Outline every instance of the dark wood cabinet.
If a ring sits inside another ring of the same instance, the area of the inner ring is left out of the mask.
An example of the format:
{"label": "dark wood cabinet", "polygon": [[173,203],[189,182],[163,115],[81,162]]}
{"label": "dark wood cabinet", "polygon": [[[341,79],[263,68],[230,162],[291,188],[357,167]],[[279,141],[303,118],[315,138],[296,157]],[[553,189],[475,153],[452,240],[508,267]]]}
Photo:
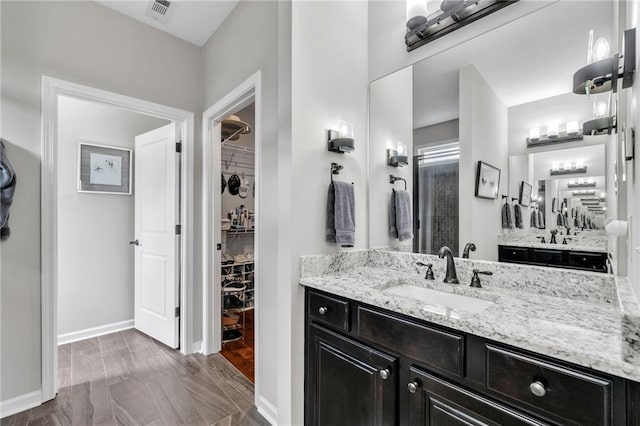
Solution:
{"label": "dark wood cabinet", "polygon": [[[315,290],[306,289],[305,422],[306,426],[327,425],[396,425],[405,426],[428,425],[565,425],[640,426],[640,384],[602,373],[424,321]],[[316,311],[323,306],[333,306],[332,310],[319,315]]]}
{"label": "dark wood cabinet", "polygon": [[595,272],[607,272],[607,253],[585,252],[548,248],[544,249],[499,245],[499,261],[502,262],[554,267],[583,270]]}
{"label": "dark wood cabinet", "polygon": [[310,374],[306,378],[306,424],[317,426],[356,425],[396,425],[397,409],[397,358],[356,342],[312,324],[308,328],[307,370]]}

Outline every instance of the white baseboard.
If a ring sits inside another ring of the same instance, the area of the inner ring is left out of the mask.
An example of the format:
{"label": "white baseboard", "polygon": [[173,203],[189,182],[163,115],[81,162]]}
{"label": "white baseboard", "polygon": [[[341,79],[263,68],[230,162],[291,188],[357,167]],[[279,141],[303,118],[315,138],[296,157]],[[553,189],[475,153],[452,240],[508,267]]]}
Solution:
{"label": "white baseboard", "polygon": [[4,401],[0,401],[0,418],[4,418],[40,405],[42,403],[41,390],[37,390]]}
{"label": "white baseboard", "polygon": [[202,353],[202,341],[192,342],[192,353]]}
{"label": "white baseboard", "polygon": [[257,403],[257,409],[258,413],[262,415],[271,425],[277,426],[277,410],[275,406],[263,396],[259,396]]}
{"label": "white baseboard", "polygon": [[129,320],[81,330],[74,332],[58,335],[58,345],[70,343],[120,331],[133,328],[134,326],[134,320]]}

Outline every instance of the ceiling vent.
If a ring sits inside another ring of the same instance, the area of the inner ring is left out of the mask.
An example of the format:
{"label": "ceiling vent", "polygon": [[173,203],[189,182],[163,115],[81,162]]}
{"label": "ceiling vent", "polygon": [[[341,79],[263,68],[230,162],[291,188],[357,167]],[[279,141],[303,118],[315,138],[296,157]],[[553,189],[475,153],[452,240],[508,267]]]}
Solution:
{"label": "ceiling vent", "polygon": [[164,24],[168,21],[168,13],[172,2],[165,0],[154,0],[150,2],[147,8],[146,15],[151,18]]}

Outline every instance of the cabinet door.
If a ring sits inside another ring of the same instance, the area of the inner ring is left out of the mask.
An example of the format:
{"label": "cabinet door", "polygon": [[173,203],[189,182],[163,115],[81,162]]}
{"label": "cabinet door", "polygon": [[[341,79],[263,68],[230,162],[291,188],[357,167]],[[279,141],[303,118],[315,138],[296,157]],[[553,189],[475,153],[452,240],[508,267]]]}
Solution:
{"label": "cabinet door", "polygon": [[307,426],[372,425],[397,425],[397,359],[318,326],[312,324],[308,326],[307,345],[305,420]]}
{"label": "cabinet door", "polygon": [[512,425],[516,426],[527,425],[541,425],[545,424],[524,414],[431,375],[414,367],[410,367],[409,378],[409,383],[401,386],[408,395],[408,402],[406,411],[403,417],[403,424],[414,426],[420,425],[441,426],[489,426]]}

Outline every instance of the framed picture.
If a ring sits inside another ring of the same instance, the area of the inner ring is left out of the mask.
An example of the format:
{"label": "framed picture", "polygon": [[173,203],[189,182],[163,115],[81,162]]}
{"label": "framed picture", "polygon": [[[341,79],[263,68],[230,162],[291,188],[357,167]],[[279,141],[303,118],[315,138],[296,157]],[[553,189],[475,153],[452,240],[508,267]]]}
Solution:
{"label": "framed picture", "polygon": [[498,198],[500,179],[501,170],[482,161],[478,161],[476,179],[476,185],[475,196],[481,198],[494,199]]}
{"label": "framed picture", "polygon": [[84,143],[80,143],[78,151],[78,176],[77,191],[85,193],[118,194],[131,195],[132,150],[127,149]]}
{"label": "framed picture", "polygon": [[520,185],[519,194],[519,204],[526,207],[529,207],[531,203],[531,199],[532,187],[531,185],[523,181],[522,181]]}

